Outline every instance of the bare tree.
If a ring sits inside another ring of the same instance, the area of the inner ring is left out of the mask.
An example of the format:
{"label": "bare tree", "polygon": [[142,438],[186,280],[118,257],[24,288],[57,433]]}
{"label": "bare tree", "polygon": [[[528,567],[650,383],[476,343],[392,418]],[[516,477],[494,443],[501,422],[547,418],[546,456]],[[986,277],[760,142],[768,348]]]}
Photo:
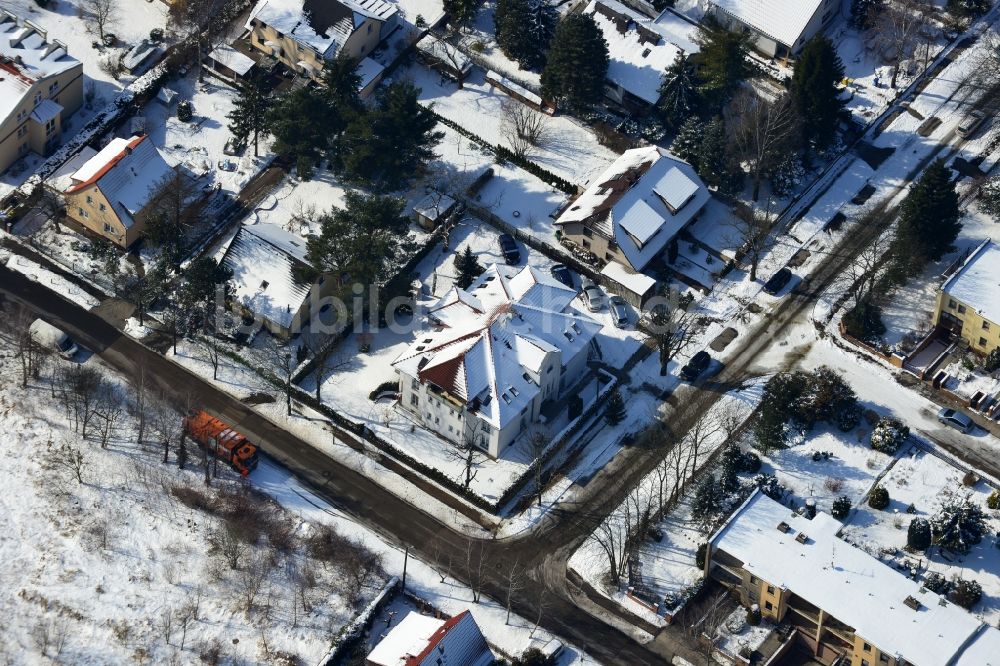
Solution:
{"label": "bare tree", "polygon": [[[847,293],[855,306],[868,301],[875,295],[885,277],[884,272],[890,261],[889,253],[893,239],[891,231],[886,229],[864,247],[846,271],[844,276],[847,282]],[[873,208],[860,213],[857,221],[858,225],[881,225],[881,215]]]}
{"label": "bare tree", "polygon": [[151,395],[145,364],[140,364],[129,383],[129,396],[136,420],[137,432],[137,442],[141,447],[146,431],[147,423],[150,417],[150,401]]}
{"label": "bare tree", "polygon": [[60,224],[62,219],[65,215],[66,210],[65,201],[61,195],[52,190],[47,187],[43,187],[35,205],[36,209],[44,215],[47,219],[52,221],[56,231],[61,233],[62,229]]}
{"label": "bare tree", "polygon": [[616,588],[621,585],[622,576],[626,568],[629,539],[629,527],[625,519],[622,507],[618,507],[606,516],[588,536],[588,540],[597,544],[607,559],[609,574],[613,584]]}
{"label": "bare tree", "polygon": [[6,312],[2,323],[3,337],[9,341],[15,355],[19,360],[21,368],[21,388],[27,388],[29,380],[39,376],[43,359],[50,353],[49,349],[33,336],[30,329],[32,324],[35,319],[33,314],[25,308],[15,306],[11,312]]}
{"label": "bare tree", "polygon": [[101,448],[105,449],[117,433],[124,417],[124,410],[122,406],[122,398],[116,387],[108,383],[104,383],[98,390],[97,399],[94,409],[95,424],[97,429]]}
{"label": "bare tree", "polygon": [[510,619],[513,601],[516,597],[525,587],[526,582],[524,569],[519,564],[519,560],[516,559],[510,567],[505,577],[506,589],[505,603],[506,607],[506,615],[505,624],[510,624]]}
{"label": "bare tree", "polygon": [[485,573],[487,569],[487,552],[482,542],[477,540],[469,539],[467,542],[465,562],[466,570],[470,588],[473,594],[473,602],[479,604],[482,588],[485,582]]}
{"label": "bare tree", "polygon": [[245,540],[244,535],[240,529],[228,521],[223,520],[214,528],[209,536],[209,542],[213,549],[220,554],[230,569],[239,570],[249,551],[249,547]]}
{"label": "bare tree", "polygon": [[340,345],[328,336],[322,336],[311,332],[302,336],[303,343],[312,357],[314,368],[313,374],[316,378],[315,397],[317,401],[321,401],[321,393],[324,377],[328,374],[345,367],[351,363],[351,357],[347,354],[340,351]]}
{"label": "bare tree", "polygon": [[244,607],[244,612],[248,617],[253,610],[256,601],[264,583],[267,578],[271,568],[271,558],[262,548],[250,547],[244,560],[245,569],[238,578],[238,587]]}
{"label": "bare tree", "polygon": [[922,35],[926,31],[933,8],[927,0],[893,0],[878,13],[873,28],[869,31],[867,40],[868,48],[874,51],[892,66],[890,87],[895,89],[901,63],[914,55]]}
{"label": "bare tree", "polygon": [[101,41],[105,39],[106,31],[111,29],[117,23],[118,9],[118,4],[117,0],[84,0],[84,6],[87,12],[88,24],[92,30],[96,30]]}
{"label": "bare tree", "polygon": [[441,47],[438,54],[444,62],[450,67],[452,76],[456,82],[458,89],[463,89],[466,74],[463,68],[468,66],[468,60],[455,44],[450,41],[452,37],[449,39],[440,39],[438,43]]}
{"label": "bare tree", "polygon": [[540,147],[546,142],[548,134],[547,119],[543,114],[528,106],[512,99],[504,99],[501,106],[501,132],[507,141],[512,152],[519,157],[524,157],[531,147]]}
{"label": "bare tree", "polygon": [[273,335],[269,335],[264,346],[264,351],[268,362],[275,370],[278,377],[282,383],[282,388],[285,395],[287,416],[292,414],[292,379],[296,365],[289,347]]}
{"label": "bare tree", "polygon": [[773,103],[761,98],[751,87],[743,87],[735,96],[725,111],[726,128],[730,144],[739,160],[749,170],[753,183],[752,199],[758,200],[762,180],[794,146],[794,140],[797,134],[798,126],[790,95],[786,93],[777,98]]}
{"label": "bare tree", "polygon": [[660,366],[660,375],[665,377],[670,362],[680,353],[689,348],[695,341],[702,328],[696,316],[678,307],[672,310],[662,305],[652,309],[649,319],[648,331],[658,350]]}
{"label": "bare tree", "polygon": [[750,281],[756,281],[759,263],[770,247],[772,242],[770,231],[775,219],[770,210],[771,201],[769,198],[766,209],[761,210],[754,206],[739,204],[734,207],[732,218],[728,221],[728,225],[736,237],[733,241],[738,244],[745,260],[750,262]]}
{"label": "bare tree", "polygon": [[[76,480],[78,484],[83,484],[83,470],[88,464],[88,460],[82,449],[76,446],[69,441],[64,439],[57,449],[50,452],[50,461],[52,465],[65,470]],[[49,449],[53,448],[51,440],[49,442]]]}
{"label": "bare tree", "polygon": [[723,591],[708,601],[708,607],[705,613],[698,615],[693,614],[693,619],[683,627],[684,633],[692,639],[692,643],[701,646],[701,655],[704,659],[705,666],[712,666],[716,664],[715,655],[722,638],[719,630],[724,624],[729,613],[725,601],[727,597],[727,592]]}
{"label": "bare tree", "polygon": [[202,356],[211,364],[213,371],[213,380],[217,380],[222,354],[218,340],[210,333],[205,335],[196,337],[196,342],[200,351]]}

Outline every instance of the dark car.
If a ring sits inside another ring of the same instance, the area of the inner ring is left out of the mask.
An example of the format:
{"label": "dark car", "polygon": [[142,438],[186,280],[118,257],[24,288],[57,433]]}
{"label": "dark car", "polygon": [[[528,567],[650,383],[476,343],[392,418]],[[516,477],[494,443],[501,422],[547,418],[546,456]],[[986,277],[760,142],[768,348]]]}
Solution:
{"label": "dark car", "polygon": [[708,352],[703,350],[695,354],[691,359],[687,365],[683,366],[680,372],[681,378],[687,381],[695,381],[709,366],[711,362],[711,357]]}
{"label": "dark car", "polygon": [[517,265],[520,261],[520,252],[514,239],[508,234],[504,233],[499,236],[498,241],[501,253],[505,261],[509,265]]}
{"label": "dark car", "polygon": [[788,284],[792,276],[792,271],[786,267],[780,270],[771,277],[764,285],[763,290],[770,295],[775,295]]}
{"label": "dark car", "polygon": [[551,276],[564,285],[571,288],[574,288],[574,283],[572,274],[566,266],[562,264],[555,264],[550,269]]}

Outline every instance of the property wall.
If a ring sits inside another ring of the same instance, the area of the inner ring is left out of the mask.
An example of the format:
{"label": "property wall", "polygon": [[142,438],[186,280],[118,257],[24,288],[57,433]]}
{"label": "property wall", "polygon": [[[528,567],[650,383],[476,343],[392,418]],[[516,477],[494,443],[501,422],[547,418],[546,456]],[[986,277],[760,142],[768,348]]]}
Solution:
{"label": "property wall", "polygon": [[974,307],[943,292],[939,292],[937,300],[937,310],[935,321],[938,325],[948,326],[947,319],[942,320],[945,313],[962,322],[961,337],[968,342],[971,349],[981,354],[986,354],[1000,346],[1000,323],[988,320],[981,316]]}
{"label": "property wall", "polygon": [[44,154],[48,137],[45,133],[43,125],[39,130],[32,131],[31,126],[37,124],[30,120],[31,111],[42,99],[51,99],[63,107],[62,115],[57,119],[57,129],[54,136],[61,135],[61,123],[82,105],[83,97],[83,73],[81,64],[58,75],[38,80],[24,97],[19,105],[12,109],[9,115],[0,121],[0,174],[27,152],[32,150]]}

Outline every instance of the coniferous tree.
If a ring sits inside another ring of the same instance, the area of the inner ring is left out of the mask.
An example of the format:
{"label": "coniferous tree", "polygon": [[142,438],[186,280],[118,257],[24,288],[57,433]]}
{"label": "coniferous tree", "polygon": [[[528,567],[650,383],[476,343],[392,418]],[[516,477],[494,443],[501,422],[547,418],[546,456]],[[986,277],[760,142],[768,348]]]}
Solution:
{"label": "coniferous tree", "polygon": [[460,28],[465,26],[472,22],[482,5],[482,0],[443,0],[443,7],[449,18],[449,24],[455,28]]}
{"label": "coniferous tree", "polygon": [[948,0],[947,7],[949,12],[952,12],[964,18],[969,18],[979,16],[988,11],[992,3],[990,0]]}
{"label": "coniferous tree", "polygon": [[922,551],[927,549],[931,545],[932,537],[932,532],[930,522],[924,518],[917,517],[912,520],[908,528],[907,539],[907,544],[909,548]]}
{"label": "coniferous tree", "polygon": [[691,116],[681,125],[670,147],[670,152],[697,167],[701,149],[704,124],[696,116]]}
{"label": "coniferous tree", "polygon": [[575,109],[584,109],[599,101],[602,96],[609,63],[608,47],[601,31],[591,16],[579,13],[573,13],[564,17],[558,24],[547,56],[546,65],[541,76],[542,91],[548,97],[553,98]]}
{"label": "coniferous tree", "polygon": [[348,124],[339,142],[338,154],[340,167],[348,179],[366,185],[395,190],[403,186],[411,179],[423,173],[426,164],[434,155],[433,148],[443,137],[443,133],[436,130],[437,120],[432,110],[419,104],[418,91],[412,83],[404,81],[391,84],[380,93],[376,106],[365,113],[356,115]]}
{"label": "coniferous tree", "polygon": [[479,262],[477,257],[473,253],[470,246],[467,245],[465,249],[462,253],[456,255],[454,261],[457,273],[456,284],[460,289],[467,289],[477,277],[483,273],[485,269]]}
{"label": "coniferous tree", "polygon": [[716,117],[703,126],[701,140],[698,151],[696,167],[700,176],[709,186],[724,187],[730,183],[732,177],[725,126],[721,118]]}
{"label": "coniferous tree", "polygon": [[322,90],[309,87],[300,87],[282,96],[271,109],[268,120],[275,140],[274,148],[277,153],[295,160],[297,175],[304,180],[310,178],[314,169],[319,165],[326,150],[331,132],[329,125],[329,107]]}
{"label": "coniferous tree", "polygon": [[698,90],[698,84],[693,64],[683,53],[678,52],[673,63],[668,67],[663,76],[659,89],[660,98],[657,105],[657,110],[661,120],[667,128],[674,129],[678,127],[695,113],[699,105]]}
{"label": "coniferous tree", "polygon": [[852,0],[850,21],[853,26],[860,29],[868,29],[874,25],[875,18],[884,8],[885,0]]}
{"label": "coniferous tree", "polygon": [[695,39],[700,51],[692,58],[696,66],[700,90],[709,108],[721,108],[751,71],[746,59],[749,52],[752,38],[749,33],[730,31],[721,25],[708,15],[699,26],[699,32]]}
{"label": "coniferous tree", "polygon": [[901,207],[900,219],[892,246],[892,253],[894,265],[901,277],[911,275],[921,270],[927,262],[939,260],[950,249],[962,226],[959,220],[958,196],[948,168],[943,159],[932,164],[911,188]]}
{"label": "coniferous tree", "polygon": [[803,138],[807,141],[814,141],[822,148],[832,143],[836,135],[837,126],[843,106],[836,84],[844,78],[844,67],[831,41],[823,35],[818,35],[807,43],[797,61],[791,84],[792,99],[802,125]]}
{"label": "coniferous tree", "polygon": [[266,90],[263,76],[255,71],[253,75],[239,86],[239,94],[234,102],[234,107],[227,116],[230,121],[229,128],[234,140],[235,145],[240,149],[245,148],[252,140],[255,157],[259,155],[259,136],[268,134],[270,126],[270,117],[268,113],[270,106],[270,100]]}
{"label": "coniferous tree", "polygon": [[498,0],[495,11],[494,18],[496,40],[502,52],[522,67],[532,69],[539,68],[545,64],[545,54],[554,34],[557,21],[557,16],[551,5],[543,0]]}
{"label": "coniferous tree", "polygon": [[627,413],[626,406],[618,388],[616,386],[611,392],[608,398],[608,402],[605,414],[605,418],[607,423],[612,426],[617,425],[623,421]]}

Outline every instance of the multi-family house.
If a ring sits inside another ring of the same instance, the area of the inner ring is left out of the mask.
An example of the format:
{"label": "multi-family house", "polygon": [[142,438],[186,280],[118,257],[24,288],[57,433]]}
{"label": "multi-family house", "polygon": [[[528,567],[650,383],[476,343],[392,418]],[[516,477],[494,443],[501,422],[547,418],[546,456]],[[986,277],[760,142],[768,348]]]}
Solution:
{"label": "multi-family house", "polygon": [[1000,246],[988,239],[974,250],[965,261],[944,283],[938,291],[935,321],[937,325],[964,339],[975,352],[985,354],[1000,346]]}
{"label": "multi-family house", "polygon": [[48,40],[46,32],[29,21],[22,21],[7,11],[0,9],[0,174],[31,151],[46,157],[61,143],[62,123],[81,106],[83,99],[83,64],[68,54],[66,45],[56,40]]}
{"label": "multi-family house", "polygon": [[427,312],[430,331],[417,333],[416,341],[392,363],[399,377],[400,405],[422,425],[448,441],[461,445],[472,444],[496,458],[538,419],[546,402],[560,400],[588,374],[587,362],[601,324],[568,308],[577,293],[535,268],[492,265],[466,289],[453,288]]}

